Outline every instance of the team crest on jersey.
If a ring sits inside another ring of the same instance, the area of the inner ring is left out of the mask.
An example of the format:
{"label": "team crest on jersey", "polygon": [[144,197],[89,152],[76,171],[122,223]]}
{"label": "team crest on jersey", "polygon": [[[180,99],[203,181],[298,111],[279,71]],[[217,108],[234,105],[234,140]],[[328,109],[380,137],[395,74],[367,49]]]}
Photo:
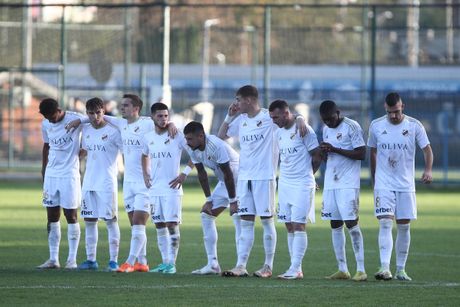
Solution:
{"label": "team crest on jersey", "polygon": [[136,134],[139,130],[140,128],[138,125],[136,128],[135,126],[134,132],[136,132]]}
{"label": "team crest on jersey", "polygon": [[294,138],[296,134],[295,132],[291,134],[290,137],[291,140],[294,139]]}
{"label": "team crest on jersey", "polygon": [[108,139],[108,135],[106,134],[105,134],[100,138],[104,141]]}
{"label": "team crest on jersey", "polygon": [[409,131],[405,129],[403,129],[402,134],[404,136],[408,136],[409,135]]}
{"label": "team crest on jersey", "polygon": [[258,126],[256,127],[260,127],[262,125],[262,121],[260,120],[259,120],[256,125]]}
{"label": "team crest on jersey", "polygon": [[341,140],[342,138],[342,133],[337,133],[336,138],[338,139],[336,140]]}
{"label": "team crest on jersey", "polygon": [[165,140],[167,141],[164,142],[164,144],[169,144],[170,143],[170,139],[169,138]]}

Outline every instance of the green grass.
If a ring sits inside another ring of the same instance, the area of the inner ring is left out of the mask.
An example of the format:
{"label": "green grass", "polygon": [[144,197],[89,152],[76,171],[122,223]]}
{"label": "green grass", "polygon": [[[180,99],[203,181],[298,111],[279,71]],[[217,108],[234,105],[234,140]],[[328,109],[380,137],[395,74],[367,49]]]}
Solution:
{"label": "green grass", "polygon": [[[418,192],[419,219],[412,224],[412,243],[406,272],[414,279],[411,283],[397,281],[377,282],[371,277],[378,267],[377,222],[372,213],[372,191],[364,190],[361,195],[361,225],[365,241],[366,269],[371,278],[366,283],[355,283],[351,281],[326,281],[323,277],[334,272],[336,266],[331,244],[329,225],[317,216],[317,224],[308,226],[308,249],[303,264],[305,279],[298,281],[262,280],[251,277],[238,279],[230,279],[213,276],[193,276],[188,273],[206,263],[199,217],[199,209],[204,198],[198,186],[186,186],[183,207],[183,223],[181,227],[181,243],[178,260],[178,275],[166,276],[147,273],[120,274],[100,272],[37,271],[34,267],[46,260],[48,255],[45,211],[41,205],[41,186],[34,183],[0,183],[0,254],[2,264],[0,270],[0,305],[57,306],[114,306],[163,305],[167,306],[216,305],[269,305],[273,306],[290,305],[367,306],[384,305],[457,306],[460,299],[460,191],[423,190]],[[220,263],[223,268],[233,267],[236,259],[231,218],[225,213],[218,219],[219,241],[218,248]],[[274,273],[282,273],[289,265],[285,231],[283,225],[277,225],[278,241]],[[263,263],[262,230],[258,221],[255,242],[248,266],[249,271],[255,271]],[[124,261],[129,252],[130,230],[124,210],[120,206],[120,221],[122,240],[120,251],[120,262]],[[152,266],[160,261],[154,226],[148,223],[148,257]],[[100,223],[98,257],[99,264],[105,266],[108,258],[108,247],[104,223]],[[67,256],[66,224],[63,220],[60,261],[64,263]],[[349,269],[354,274],[355,264],[348,237],[347,248]],[[84,226],[77,261],[82,262],[85,258],[84,241]],[[317,193],[316,204],[318,214],[321,201],[321,193]],[[394,272],[394,256],[392,267]]]}

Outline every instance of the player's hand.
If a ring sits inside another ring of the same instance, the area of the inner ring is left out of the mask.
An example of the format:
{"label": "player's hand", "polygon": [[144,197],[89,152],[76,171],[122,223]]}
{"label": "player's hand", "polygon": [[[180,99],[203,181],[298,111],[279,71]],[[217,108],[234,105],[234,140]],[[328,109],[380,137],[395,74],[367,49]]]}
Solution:
{"label": "player's hand", "polygon": [[209,215],[212,215],[212,201],[207,201],[202,207],[201,212],[203,212]]}
{"label": "player's hand", "polygon": [[239,115],[239,107],[237,103],[232,103],[229,107],[228,111],[228,115],[232,117],[234,117],[238,115]]}
{"label": "player's hand", "polygon": [[144,182],[146,187],[149,188],[152,186],[150,175],[146,174],[143,175]]}
{"label": "player's hand", "polygon": [[79,159],[82,159],[86,157],[87,155],[87,151],[83,149],[80,149],[79,152]]}
{"label": "player's hand", "polygon": [[78,128],[81,123],[81,121],[80,119],[76,119],[68,123],[65,127],[67,133],[69,133],[73,131]]}
{"label": "player's hand", "polygon": [[330,143],[322,142],[321,141],[320,148],[322,151],[322,152],[326,153],[333,152],[333,148],[334,148]]}
{"label": "player's hand", "polygon": [[306,136],[308,134],[308,130],[303,117],[300,116],[296,118],[296,129],[295,131],[296,133],[299,132],[299,135],[302,137]]}
{"label": "player's hand", "polygon": [[174,139],[174,138],[177,134],[178,133],[178,129],[177,128],[173,122],[169,122],[167,125],[168,132],[168,136]]}
{"label": "player's hand", "polygon": [[430,184],[433,180],[432,176],[432,172],[430,171],[424,171],[424,173],[423,173],[421,178],[422,182],[426,184]]}
{"label": "player's hand", "polygon": [[238,201],[233,201],[235,202],[230,203],[230,214],[232,217],[232,215],[237,213],[238,211]]}
{"label": "player's hand", "polygon": [[183,173],[182,173],[179,175],[173,180],[169,182],[170,188],[174,189],[178,189],[180,188],[182,184],[185,180],[187,176]]}
{"label": "player's hand", "polygon": [[320,190],[320,187],[318,183],[315,183],[315,190],[318,190],[316,191]]}

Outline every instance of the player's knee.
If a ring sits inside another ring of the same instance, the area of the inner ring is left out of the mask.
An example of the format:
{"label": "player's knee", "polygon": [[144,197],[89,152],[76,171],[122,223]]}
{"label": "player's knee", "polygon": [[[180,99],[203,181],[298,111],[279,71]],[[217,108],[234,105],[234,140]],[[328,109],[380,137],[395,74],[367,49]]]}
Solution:
{"label": "player's knee", "polygon": [[348,229],[350,229],[354,227],[358,224],[358,220],[347,220],[349,221],[345,221],[345,224]]}
{"label": "player's knee", "polygon": [[332,229],[334,229],[339,228],[343,226],[344,222],[340,220],[331,220],[330,223]]}
{"label": "player's knee", "polygon": [[77,210],[75,209],[64,209],[64,214],[68,223],[71,224],[73,224],[77,222]]}

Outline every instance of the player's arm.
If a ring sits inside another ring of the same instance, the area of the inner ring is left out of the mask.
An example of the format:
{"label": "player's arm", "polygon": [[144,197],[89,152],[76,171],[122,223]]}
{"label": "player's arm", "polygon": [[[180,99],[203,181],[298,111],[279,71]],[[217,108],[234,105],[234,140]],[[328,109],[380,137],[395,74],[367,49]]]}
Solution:
{"label": "player's arm", "polygon": [[322,142],[320,145],[321,150],[325,153],[336,153],[346,157],[353,160],[363,160],[365,159],[366,151],[366,146],[362,146],[349,150],[338,148],[331,145],[330,143]]}
{"label": "player's arm", "polygon": [[236,195],[236,190],[233,173],[231,169],[230,164],[229,162],[225,162],[227,163],[219,164],[219,166],[222,171],[224,175],[224,180],[230,201],[230,215],[237,213],[238,209],[238,205]]}
{"label": "player's arm", "polygon": [[206,201],[201,210],[201,212],[204,212],[210,215],[212,215],[212,204],[211,193],[207,173],[202,163],[196,163],[195,166],[197,170],[199,182],[204,193],[206,198]]}
{"label": "player's arm", "polygon": [[424,159],[425,163],[425,167],[424,171],[422,175],[422,182],[426,184],[427,184],[431,183],[433,179],[432,176],[432,172],[433,158],[434,160],[432,149],[430,144],[428,144],[423,150]]}
{"label": "player's arm", "polygon": [[178,130],[176,126],[173,122],[169,122],[167,125],[168,135],[169,136],[174,139],[174,138],[178,132]]}
{"label": "player's arm", "polygon": [[186,167],[183,170],[176,178],[169,182],[170,188],[175,189],[180,188],[180,187],[194,167],[194,165],[191,160],[189,160]]}
{"label": "player's arm", "polygon": [[49,150],[50,148],[49,143],[44,143],[42,151],[42,167],[41,171],[43,182],[44,180],[44,178],[48,161]]}
{"label": "player's arm", "polygon": [[298,114],[295,115],[296,128],[295,132],[297,133],[298,130],[300,136],[303,137],[304,137],[309,133],[305,120],[302,115]]}
{"label": "player's arm", "polygon": [[313,174],[315,174],[319,168],[323,159],[321,149],[318,147],[316,147],[316,148],[310,151],[309,152],[311,156],[311,160],[312,166]]}
{"label": "player's arm", "polygon": [[371,182],[372,186],[374,186],[375,182],[376,161],[377,155],[377,150],[375,147],[371,147],[370,154],[370,164]]}
{"label": "player's arm", "polygon": [[220,127],[217,135],[220,139],[225,140],[229,138],[227,134],[229,127],[230,123],[240,114],[237,107],[236,103],[233,103],[229,106],[227,114],[224,120],[224,121]]}
{"label": "player's arm", "polygon": [[[87,116],[81,116],[81,117],[69,122],[65,127],[65,128],[68,133],[71,132],[76,129],[81,125],[79,124],[86,124],[91,122]],[[110,117],[109,116],[104,115],[104,120],[112,124],[115,124],[106,118]]]}
{"label": "player's arm", "polygon": [[149,188],[152,186],[151,182],[149,166],[149,156],[144,154],[142,154],[141,159],[142,171],[143,175],[143,179],[146,187]]}

